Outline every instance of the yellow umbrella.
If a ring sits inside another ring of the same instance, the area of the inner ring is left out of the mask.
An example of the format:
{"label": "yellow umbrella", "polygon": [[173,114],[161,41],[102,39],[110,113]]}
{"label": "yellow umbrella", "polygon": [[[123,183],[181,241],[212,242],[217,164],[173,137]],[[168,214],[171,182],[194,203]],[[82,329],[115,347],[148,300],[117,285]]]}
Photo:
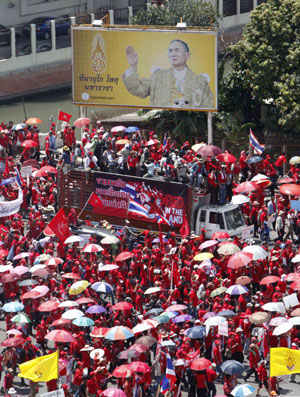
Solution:
{"label": "yellow umbrella", "polygon": [[78,295],[84,291],[90,284],[88,281],[84,280],[81,280],[76,282],[70,287],[69,292],[70,295]]}
{"label": "yellow umbrella", "polygon": [[201,147],[207,145],[204,143],[199,143],[197,144],[196,144],[192,146],[192,150],[195,152],[197,152]]}
{"label": "yellow umbrella", "polygon": [[192,259],[195,261],[204,261],[204,260],[213,258],[215,256],[212,254],[207,252],[203,252],[203,253],[198,254]]}

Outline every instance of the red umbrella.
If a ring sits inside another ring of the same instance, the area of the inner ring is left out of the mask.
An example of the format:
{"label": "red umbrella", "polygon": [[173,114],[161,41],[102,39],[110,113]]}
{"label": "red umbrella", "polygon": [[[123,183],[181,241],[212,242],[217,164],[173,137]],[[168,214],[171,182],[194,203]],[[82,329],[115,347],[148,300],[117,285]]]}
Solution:
{"label": "red umbrella", "polygon": [[112,376],[119,378],[125,378],[127,376],[132,374],[132,370],[128,368],[128,364],[126,365],[122,365],[114,369]]}
{"label": "red umbrella", "polygon": [[270,284],[275,283],[281,280],[280,277],[276,276],[268,276],[264,277],[260,282],[260,285],[266,285]]}
{"label": "red umbrella", "polygon": [[57,169],[55,167],[51,166],[48,165],[43,167],[35,173],[35,177],[45,177],[52,173],[57,174]]}
{"label": "red umbrella", "polygon": [[287,282],[300,281],[300,273],[290,273],[285,277],[285,281]]}
{"label": "red umbrella", "polygon": [[141,373],[151,372],[151,369],[148,364],[145,363],[140,361],[135,361],[137,362],[131,362],[128,366],[128,368],[135,372],[143,372]]}
{"label": "red umbrella", "polygon": [[294,281],[290,286],[293,290],[295,290],[299,291],[300,289],[300,280],[296,280],[298,281]]}
{"label": "red umbrella", "polygon": [[285,176],[283,177],[282,177],[277,180],[277,184],[285,184],[294,183],[295,181],[294,179],[290,177]]}
{"label": "red umbrella", "polygon": [[51,269],[47,268],[42,268],[38,269],[32,273],[32,276],[35,277],[44,277],[50,275],[52,273]]}
{"label": "red umbrella", "polygon": [[26,341],[23,338],[19,337],[11,337],[1,342],[1,347],[16,347],[21,345]]}
{"label": "red umbrella", "polygon": [[53,311],[57,309],[59,305],[59,302],[55,301],[46,301],[48,302],[44,302],[40,305],[39,305],[37,309],[41,312],[48,312]]}
{"label": "red umbrella", "polygon": [[157,341],[154,337],[146,335],[139,338],[134,342],[137,344],[141,344],[146,346],[150,348],[153,344],[157,342]]}
{"label": "red umbrella", "polygon": [[91,298],[85,297],[81,297],[83,298],[80,298],[74,301],[80,305],[83,304],[87,304],[91,303],[92,304],[96,304],[95,300],[94,300]]}
{"label": "red umbrella", "polygon": [[6,275],[2,276],[1,281],[3,284],[7,283],[11,283],[15,281],[20,279],[20,276],[18,274],[14,273],[10,273],[8,274],[4,274]]}
{"label": "red umbrella", "polygon": [[255,182],[247,181],[239,184],[234,190],[235,192],[240,193],[245,193],[254,191],[258,189],[259,187]]}
{"label": "red umbrella", "polygon": [[287,195],[296,196],[300,195],[300,185],[290,184],[284,184],[279,187],[279,191],[283,194]]}
{"label": "red umbrella", "polygon": [[60,319],[53,321],[50,326],[52,327],[53,326],[63,326],[67,325],[72,324],[72,321],[67,319],[60,318]]}
{"label": "red umbrella", "polygon": [[237,159],[231,154],[229,153],[222,153],[216,156],[216,158],[221,162],[229,163],[233,163],[236,162]]}
{"label": "red umbrella", "polygon": [[81,278],[78,274],[74,273],[65,273],[60,277],[68,279],[81,280]]}
{"label": "red umbrella", "polygon": [[37,291],[31,291],[33,290],[30,291],[25,293],[21,295],[21,299],[23,300],[24,299],[34,299],[38,297],[40,297],[40,293]]}
{"label": "red umbrella", "polygon": [[98,328],[94,328],[92,332],[89,334],[93,337],[97,337],[101,338],[104,337],[104,336],[109,329],[109,328],[104,327],[100,327]]}
{"label": "red umbrella", "polygon": [[212,145],[207,145],[200,147],[197,152],[197,154],[202,156],[205,157],[211,157],[216,156],[222,153],[222,151],[219,147]]}
{"label": "red umbrella", "polygon": [[75,340],[75,339],[72,335],[72,334],[64,330],[53,330],[46,334],[45,339],[46,339],[57,342],[66,343],[74,342]]}
{"label": "red umbrella", "polygon": [[237,278],[236,283],[238,285],[244,285],[244,286],[250,283],[251,282],[251,278],[247,276],[241,276]]}
{"label": "red umbrella", "polygon": [[74,125],[76,127],[80,127],[80,128],[84,127],[89,124],[90,124],[90,120],[87,118],[77,118],[79,119],[75,120]]}
{"label": "red umbrella", "polygon": [[218,240],[230,238],[230,235],[226,232],[216,232],[212,235],[212,239],[220,239]]}
{"label": "red umbrella", "polygon": [[131,345],[128,349],[129,350],[134,350],[140,353],[142,353],[148,350],[149,348],[148,346],[140,344],[134,343],[136,344]]}
{"label": "red umbrella", "polygon": [[291,313],[291,316],[296,317],[300,316],[300,308],[298,308],[294,309]]}
{"label": "red umbrella", "polygon": [[146,144],[146,146],[150,146],[155,145],[160,142],[159,140],[155,139],[150,139]]}
{"label": "red umbrella", "polygon": [[50,266],[56,266],[64,262],[63,261],[63,260],[59,258],[52,258],[48,259],[45,263],[45,265]]}
{"label": "red umbrella", "polygon": [[236,253],[231,256],[228,262],[227,267],[233,269],[238,269],[242,267],[247,266],[253,259],[253,254],[241,251]]}
{"label": "red umbrella", "polygon": [[121,311],[125,310],[129,310],[133,308],[134,306],[130,303],[125,301],[123,302],[119,302],[112,306],[114,310]]}
{"label": "red umbrella", "polygon": [[4,249],[0,249],[0,257],[6,257],[8,254],[10,252]]}
{"label": "red umbrella", "polygon": [[213,364],[207,359],[203,358],[199,358],[192,361],[190,368],[197,371],[202,371],[207,369]]}
{"label": "red umbrella", "polygon": [[121,253],[116,257],[116,261],[123,261],[131,258],[134,257],[134,254],[130,252],[126,251]]}
{"label": "red umbrella", "polygon": [[26,140],[22,142],[21,145],[23,147],[27,149],[28,148],[33,148],[38,146],[38,143],[36,141],[30,140]]}

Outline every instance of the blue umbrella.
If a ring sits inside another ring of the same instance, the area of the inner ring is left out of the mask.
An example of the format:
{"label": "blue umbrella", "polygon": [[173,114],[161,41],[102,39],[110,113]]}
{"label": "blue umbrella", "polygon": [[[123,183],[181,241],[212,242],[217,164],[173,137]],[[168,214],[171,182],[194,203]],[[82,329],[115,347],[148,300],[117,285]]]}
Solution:
{"label": "blue umbrella", "polygon": [[125,132],[130,133],[136,132],[140,130],[141,129],[135,126],[131,126],[127,128],[126,128]]}
{"label": "blue umbrella", "polygon": [[195,326],[193,327],[188,329],[186,332],[187,337],[191,339],[196,339],[205,337],[206,332],[206,328],[202,326]]}
{"label": "blue umbrella", "polygon": [[232,317],[236,316],[236,313],[234,311],[230,310],[224,310],[220,311],[217,315],[219,316],[226,317]]}
{"label": "blue umbrella", "polygon": [[3,310],[6,312],[16,312],[20,311],[24,309],[24,307],[23,303],[17,301],[13,301],[13,302],[6,303],[3,307]]}
{"label": "blue umbrella", "polygon": [[220,367],[222,372],[229,375],[241,375],[244,370],[244,366],[239,362],[235,360],[226,360],[226,361],[222,363]]}
{"label": "blue umbrella", "polygon": [[97,282],[92,285],[91,288],[98,292],[107,293],[113,293],[113,287],[109,284],[102,281],[101,282]]}
{"label": "blue umbrella", "polygon": [[94,325],[94,321],[87,317],[84,316],[77,318],[72,321],[72,323],[80,327],[87,327],[92,326]]}
{"label": "blue umbrella", "polygon": [[260,156],[253,156],[255,157],[251,157],[247,162],[248,164],[252,164],[257,163],[262,161],[264,159]]}
{"label": "blue umbrella", "polygon": [[173,323],[179,323],[189,321],[194,318],[192,317],[194,316],[192,316],[188,314],[184,314],[177,316],[174,318],[172,320]]}
{"label": "blue umbrella", "polygon": [[145,316],[152,315],[158,315],[163,312],[163,309],[161,308],[153,308],[151,309],[145,313]]}
{"label": "blue umbrella", "polygon": [[235,397],[247,397],[251,395],[256,389],[251,385],[245,384],[241,384],[243,385],[238,385],[232,390],[230,394]]}
{"label": "blue umbrella", "polygon": [[21,124],[17,124],[12,127],[12,130],[17,131],[25,128],[27,125],[25,124],[19,123]]}
{"label": "blue umbrella", "polygon": [[86,311],[87,313],[92,314],[98,314],[105,313],[106,311],[106,310],[103,306],[99,305],[93,305],[89,307]]}

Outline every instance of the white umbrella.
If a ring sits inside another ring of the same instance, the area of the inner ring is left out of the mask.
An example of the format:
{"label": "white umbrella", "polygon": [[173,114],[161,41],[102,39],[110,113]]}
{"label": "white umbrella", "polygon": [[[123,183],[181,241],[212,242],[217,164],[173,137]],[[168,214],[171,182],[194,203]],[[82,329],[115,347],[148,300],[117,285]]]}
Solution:
{"label": "white umbrella", "polygon": [[156,328],[159,324],[157,321],[148,319],[150,320],[146,320],[139,324],[135,326],[132,330],[133,333],[135,334],[154,328]]}
{"label": "white umbrella", "polygon": [[104,237],[101,241],[101,244],[107,244],[105,245],[111,244],[115,244],[120,243],[120,240],[115,236],[108,236]]}
{"label": "white umbrella", "polygon": [[203,324],[209,327],[210,326],[217,326],[222,325],[228,322],[227,321],[224,317],[219,316],[215,316],[207,319]]}
{"label": "white umbrella", "polygon": [[90,356],[93,360],[95,359],[99,359],[103,357],[105,355],[105,351],[103,349],[99,348],[97,349],[95,349],[90,352]]}
{"label": "white umbrella", "polygon": [[270,326],[278,326],[287,322],[288,320],[284,317],[275,317],[271,319],[269,323]]}
{"label": "white umbrella", "polygon": [[99,272],[104,271],[110,271],[114,270],[119,269],[119,266],[115,264],[111,264],[103,265],[99,264],[98,266],[98,270]]}
{"label": "white umbrella", "polygon": [[146,295],[156,293],[161,291],[161,288],[159,287],[151,287],[147,289],[144,293]]}
{"label": "white umbrella", "polygon": [[65,319],[73,320],[73,319],[84,316],[84,314],[81,310],[75,309],[70,309],[72,310],[67,310],[67,311],[63,313],[61,317]]}
{"label": "white umbrella", "polygon": [[72,307],[79,306],[79,304],[77,302],[69,300],[65,301],[64,301],[60,303],[58,307],[61,308],[68,308]]}
{"label": "white umbrella", "polygon": [[10,272],[14,269],[12,265],[0,265],[0,273],[3,273],[8,271]]}
{"label": "white umbrella", "polygon": [[79,236],[73,235],[69,237],[64,241],[64,244],[69,244],[77,242],[79,242],[83,241],[83,238]]}
{"label": "white umbrella", "polygon": [[300,318],[299,316],[297,317],[289,318],[288,321],[290,323],[294,326],[296,326],[300,325]]}
{"label": "white umbrella", "polygon": [[237,397],[247,397],[253,395],[254,391],[256,391],[255,387],[251,386],[253,385],[244,384],[240,384],[242,385],[237,385],[230,393],[232,396]]}
{"label": "white umbrella", "polygon": [[263,305],[262,308],[263,309],[267,311],[283,313],[286,313],[286,311],[283,303],[281,302],[270,302]]}
{"label": "white umbrella", "polygon": [[245,252],[252,253],[253,255],[253,259],[254,261],[259,260],[263,260],[267,258],[268,254],[261,246],[253,245],[251,246],[247,246],[241,250]]}
{"label": "white umbrella", "polygon": [[281,335],[286,333],[291,329],[293,328],[293,324],[287,322],[285,323],[280,325],[275,328],[272,335]]}
{"label": "white umbrella", "polygon": [[32,273],[33,273],[38,270],[41,269],[48,267],[46,265],[38,264],[37,264],[33,266],[28,270]]}
{"label": "white umbrella", "polygon": [[83,250],[83,252],[88,253],[94,253],[103,251],[103,249],[100,245],[96,244],[87,244]]}
{"label": "white umbrella", "polygon": [[250,180],[255,182],[256,181],[265,180],[269,180],[269,179],[266,175],[262,174],[258,174],[254,176],[254,177]]}
{"label": "white umbrella", "polygon": [[238,205],[246,203],[250,201],[250,198],[244,195],[240,195],[242,194],[238,195],[234,195],[232,198],[231,202],[234,204]]}
{"label": "white umbrella", "polygon": [[300,254],[298,254],[290,260],[292,261],[290,262],[296,263],[300,262]]}

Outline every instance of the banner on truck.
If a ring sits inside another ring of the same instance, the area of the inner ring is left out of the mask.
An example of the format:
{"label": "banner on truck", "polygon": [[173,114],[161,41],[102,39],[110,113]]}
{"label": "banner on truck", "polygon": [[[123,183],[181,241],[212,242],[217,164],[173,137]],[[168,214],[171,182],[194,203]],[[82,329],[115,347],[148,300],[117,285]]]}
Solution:
{"label": "banner on truck", "polygon": [[94,191],[102,202],[102,206],[98,207],[93,207],[93,212],[104,215],[117,217],[145,221],[145,217],[141,217],[128,211],[129,200],[132,200],[141,205],[147,208],[149,215],[148,221],[152,223],[157,223],[157,214],[162,215],[175,227],[181,227],[184,219],[184,212],[187,206],[187,197],[188,189],[187,185],[176,183],[170,183],[157,180],[143,179],[115,174],[99,173],[94,173]]}
{"label": "banner on truck", "polygon": [[217,37],[215,31],[149,29],[133,28],[100,28],[79,26],[72,28],[73,70],[73,103],[83,105],[118,106],[144,108],[154,108],[217,111]]}

